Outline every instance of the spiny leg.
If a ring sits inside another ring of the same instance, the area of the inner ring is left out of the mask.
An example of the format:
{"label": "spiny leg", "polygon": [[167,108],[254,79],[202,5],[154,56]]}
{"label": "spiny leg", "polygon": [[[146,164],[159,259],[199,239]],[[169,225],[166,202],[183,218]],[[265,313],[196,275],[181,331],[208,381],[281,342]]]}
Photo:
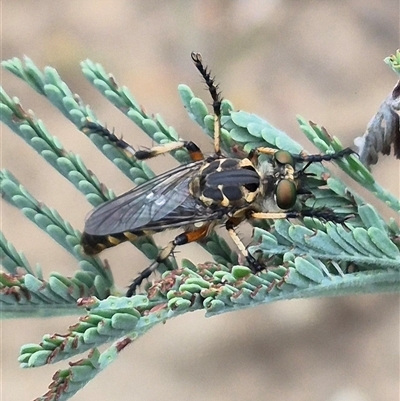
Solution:
{"label": "spiny leg", "polygon": [[163,145],[155,146],[148,150],[140,150],[135,153],[135,158],[141,160],[149,159],[163,154],[172,152],[172,151],[184,148],[188,151],[192,161],[196,161],[203,160],[204,156],[200,149],[194,142],[190,141],[183,141],[179,142],[174,142]]}
{"label": "spiny leg", "polygon": [[249,254],[246,247],[238,235],[235,230],[235,227],[239,224],[241,220],[233,218],[230,218],[225,224],[225,226],[232,240],[242,255],[248,260],[249,256]]}
{"label": "spiny leg", "polygon": [[350,216],[344,218],[335,214],[333,210],[326,208],[320,209],[307,209],[299,211],[268,212],[254,212],[249,215],[249,219],[256,219],[260,220],[271,219],[275,220],[280,219],[290,219],[301,218],[306,217],[315,218],[326,221],[331,221],[340,224],[344,223]]}
{"label": "spiny leg", "polygon": [[226,222],[226,228],[232,240],[235,244],[239,251],[244,257],[253,273],[257,273],[266,268],[263,266],[248,252],[247,248],[244,244],[237,233],[236,234],[235,228],[239,223],[241,221],[231,218]]}
{"label": "spiny leg", "polygon": [[272,148],[268,147],[257,147],[259,148],[255,148],[250,151],[248,156],[250,160],[254,161],[258,156],[259,154],[263,154],[271,156],[275,155],[279,150],[279,149]]}
{"label": "spiny leg", "polygon": [[303,162],[307,162],[311,163],[318,162],[335,160],[343,158],[345,156],[346,156],[357,153],[355,151],[348,147],[334,153],[324,154],[320,154],[298,155],[293,155],[296,161]]}
{"label": "spiny leg", "polygon": [[[347,216],[344,218],[335,214],[331,209],[326,208],[324,209],[307,209],[299,211],[268,212],[253,212],[249,214],[248,219],[256,219],[260,220],[265,219],[271,219],[275,220],[280,219],[290,219],[307,217],[314,218],[325,221],[331,221],[338,224],[343,224],[346,220],[353,216]],[[260,264],[256,260],[253,256],[249,255],[248,259],[250,266],[255,273],[264,269],[265,267]]]}
{"label": "spiny leg", "polygon": [[192,160],[195,161],[203,160],[204,156],[198,146],[193,141],[185,141],[173,142],[163,145],[153,147],[147,150],[140,150],[136,151],[132,146],[121,138],[117,137],[114,133],[101,125],[88,120],[82,128],[82,129],[85,134],[96,133],[106,138],[124,151],[129,157],[133,157],[138,160],[143,160],[148,159],[183,148],[187,149]]}
{"label": "spiny leg", "polygon": [[129,288],[126,294],[127,297],[134,295],[137,287],[156,270],[159,264],[164,262],[174,251],[177,246],[184,245],[188,243],[197,241],[203,238],[208,234],[209,230],[210,224],[205,223],[202,227],[194,231],[185,232],[175,237],[175,239],[169,242],[167,246],[161,249],[155,261],[148,267],[144,270],[134,279]]}
{"label": "spiny leg", "polygon": [[289,152],[283,150],[266,147],[257,147],[259,148],[252,149],[249,154],[249,158],[252,160],[258,156],[258,154],[263,154],[271,156],[281,153],[283,155],[288,154],[293,158],[295,162],[308,162],[310,163],[335,160],[342,158],[345,156],[350,155],[356,153],[350,148],[346,148],[334,153],[328,154],[311,154],[307,155],[299,154],[293,154]]}
{"label": "spiny leg", "polygon": [[84,134],[88,135],[94,133],[104,137],[121,149],[129,156],[133,156],[136,152],[132,146],[126,142],[121,138],[117,137],[114,133],[114,131],[112,132],[105,127],[88,119],[82,124],[81,130]]}
{"label": "spiny leg", "polygon": [[218,86],[215,82],[215,79],[211,75],[210,71],[203,64],[202,57],[200,53],[191,52],[191,57],[196,67],[202,76],[207,86],[213,101],[212,105],[214,114],[214,149],[216,156],[221,154],[220,144],[221,140],[221,106],[222,98],[218,90]]}
{"label": "spiny leg", "polygon": [[301,170],[299,173],[303,172],[313,163],[325,161],[330,161],[340,159],[346,156],[357,153],[348,147],[337,152],[329,154],[325,154],[295,155],[293,157],[296,162],[306,162],[305,166]]}

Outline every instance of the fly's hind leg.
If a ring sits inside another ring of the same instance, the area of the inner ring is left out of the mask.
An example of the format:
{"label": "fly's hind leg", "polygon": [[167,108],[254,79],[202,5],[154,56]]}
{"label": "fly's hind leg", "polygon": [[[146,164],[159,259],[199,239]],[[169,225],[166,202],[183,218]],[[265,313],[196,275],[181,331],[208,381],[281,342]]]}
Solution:
{"label": "fly's hind leg", "polygon": [[159,264],[164,262],[174,251],[177,246],[184,245],[188,243],[197,241],[202,239],[206,237],[209,231],[210,223],[205,223],[202,227],[194,231],[185,232],[175,237],[175,239],[169,242],[167,246],[161,249],[155,261],[147,268],[140,273],[133,281],[128,290],[126,294],[127,297],[134,295],[138,286],[140,286],[144,279],[148,278],[157,268]]}
{"label": "fly's hind leg", "polygon": [[140,150],[136,151],[131,145],[100,124],[87,120],[81,129],[86,135],[93,133],[98,134],[104,137],[121,149],[130,157],[140,160],[150,159],[151,158],[180,149],[184,148],[188,151],[192,161],[204,160],[204,156],[198,146],[193,141],[183,141],[173,142],[163,145],[153,147],[147,150]]}

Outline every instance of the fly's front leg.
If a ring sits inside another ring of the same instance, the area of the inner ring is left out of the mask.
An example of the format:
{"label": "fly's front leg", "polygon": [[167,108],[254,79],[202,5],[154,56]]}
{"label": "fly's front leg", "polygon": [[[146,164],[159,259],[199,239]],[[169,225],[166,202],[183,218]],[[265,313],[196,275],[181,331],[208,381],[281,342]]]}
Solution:
{"label": "fly's front leg", "polygon": [[296,163],[307,163],[307,165],[301,170],[305,170],[310,164],[318,162],[336,160],[355,153],[351,148],[346,148],[342,150],[335,153],[327,154],[293,154],[284,150],[281,150],[268,147],[260,147],[251,150],[248,157],[255,164],[259,155],[262,154],[269,156],[274,156],[277,162],[284,164],[289,164],[293,166]]}
{"label": "fly's front leg", "polygon": [[167,153],[184,148],[188,151],[192,161],[197,161],[205,159],[202,153],[196,144],[190,141],[184,141],[174,142],[163,145],[155,146],[147,150],[140,150],[136,151],[132,146],[121,138],[117,137],[114,133],[101,125],[88,120],[81,130],[86,134],[96,133],[108,139],[112,143],[124,151],[129,157],[133,157],[138,160],[143,160],[148,159]]}
{"label": "fly's front leg", "polygon": [[169,242],[167,246],[161,249],[155,261],[147,268],[140,273],[133,281],[128,290],[126,294],[127,297],[134,295],[137,287],[156,270],[159,265],[168,259],[168,258],[174,251],[177,246],[184,245],[191,242],[195,242],[202,239],[206,237],[209,231],[210,223],[205,223],[202,227],[194,231],[185,232],[175,237],[175,239]]}
{"label": "fly's front leg", "polygon": [[313,163],[327,161],[337,160],[349,155],[357,153],[349,147],[335,153],[327,154],[321,154],[301,155],[303,154],[296,155],[292,155],[292,156],[296,163],[299,162],[306,163],[304,167],[300,170],[303,172]]}
{"label": "fly's front leg", "polygon": [[311,164],[312,163],[325,161],[329,161],[344,158],[342,157],[357,153],[355,151],[348,147],[334,153],[324,154],[317,154],[301,155],[303,154],[297,155],[293,155],[294,159],[295,157],[296,162],[307,162]]}
{"label": "fly's front leg", "polygon": [[293,159],[297,162],[308,162],[312,163],[316,162],[329,161],[342,158],[345,156],[350,155],[356,153],[350,148],[346,148],[334,153],[326,154],[293,154],[288,152],[284,150],[276,149],[268,147],[260,147],[254,149],[250,151],[249,156],[250,160],[254,155],[263,154],[271,156],[275,155],[277,153],[281,152],[284,154],[289,153]]}
{"label": "fly's front leg", "polygon": [[214,148],[215,154],[219,156],[221,153],[220,145],[221,139],[221,108],[222,98],[217,85],[208,68],[203,65],[202,57],[200,53],[192,52],[191,57],[196,67],[202,76],[207,86],[213,101],[214,123]]}

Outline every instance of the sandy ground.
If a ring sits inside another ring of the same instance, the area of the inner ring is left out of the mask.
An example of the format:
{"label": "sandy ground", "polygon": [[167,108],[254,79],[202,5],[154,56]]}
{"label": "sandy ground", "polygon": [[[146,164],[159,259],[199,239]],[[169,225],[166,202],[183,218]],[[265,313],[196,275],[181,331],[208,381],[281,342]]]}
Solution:
{"label": "sandy ground", "polygon": [[[367,123],[396,82],[396,77],[381,60],[398,49],[399,6],[396,0],[302,1],[145,1],[21,1],[2,3],[2,60],[27,55],[40,67],[50,65],[56,68],[71,88],[90,104],[100,118],[134,145],[151,146],[151,141],[105,100],[86,82],[80,71],[79,61],[88,58],[100,63],[131,91],[148,112],[157,112],[185,138],[193,139],[206,150],[212,151],[212,144],[188,118],[177,95],[177,84],[186,83],[208,102],[208,97],[190,59],[191,50],[200,51],[216,75],[224,95],[238,108],[258,114],[297,139],[309,150],[314,150],[301,135],[295,119],[296,113],[323,125],[346,145],[363,132]],[[199,311],[157,327],[123,352],[114,364],[75,396],[74,400],[199,400],[394,401],[399,396],[399,298],[393,294],[284,302],[208,319]],[[45,392],[55,370],[65,367],[67,363],[33,370],[21,370],[16,361],[21,344],[38,342],[44,333],[63,332],[77,317],[53,319],[28,319],[1,322],[1,401],[31,400]],[[35,196],[56,209],[78,229],[82,229],[85,216],[90,207],[71,185],[50,169],[42,159],[6,127],[2,126],[2,165],[11,171]],[[9,73],[2,72],[2,85],[10,95],[18,96],[25,108],[33,110],[65,147],[79,154],[104,182],[118,193],[128,189],[131,184],[95,150],[94,146],[48,103]],[[3,230],[8,239],[25,252],[32,264],[40,263],[45,273],[57,270],[70,275],[77,268],[74,260],[9,205],[3,203],[1,219]],[[125,245],[107,252],[118,283],[123,287],[136,273],[132,267],[132,260],[145,267],[146,258]],[[399,162],[387,156],[372,170],[379,182],[395,194],[399,194]],[[179,257],[188,255],[197,262],[207,260],[207,255],[197,244],[183,249]],[[168,156],[150,163],[157,173],[176,165]],[[376,205],[386,218],[392,214],[375,200]],[[168,234],[159,237],[162,244],[169,238]]]}

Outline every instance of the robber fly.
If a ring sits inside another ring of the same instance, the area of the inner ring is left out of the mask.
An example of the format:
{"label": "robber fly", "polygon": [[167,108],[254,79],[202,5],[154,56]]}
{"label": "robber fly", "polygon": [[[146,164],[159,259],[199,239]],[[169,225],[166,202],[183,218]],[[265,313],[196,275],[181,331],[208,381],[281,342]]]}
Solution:
{"label": "robber fly", "polygon": [[[147,235],[173,228],[183,228],[183,233],[178,235],[160,250],[156,260],[133,281],[126,295],[131,296],[144,279],[149,277],[159,264],[166,260],[178,246],[203,239],[218,225],[224,225],[233,241],[248,263],[253,272],[259,272],[264,268],[248,251],[235,230],[236,225],[248,219],[283,219],[309,216],[326,220],[341,221],[331,210],[323,209],[297,211],[293,209],[306,174],[305,170],[311,163],[338,159],[353,152],[349,148],[330,155],[295,155],[288,152],[267,147],[261,147],[254,149],[243,159],[227,157],[221,153],[220,145],[221,123],[221,95],[208,69],[203,64],[201,54],[192,52],[191,58],[204,80],[213,100],[214,124],[214,154],[205,158],[200,149],[192,142],[182,141],[135,152],[131,146],[100,125],[90,122],[86,123],[85,130],[103,135],[123,149],[132,153],[136,159],[144,160],[179,149],[186,148],[192,161],[155,177],[147,182],[95,208],[87,218],[81,242],[85,253],[93,255],[126,241],[131,241],[140,236]],[[259,155],[268,155],[271,161],[259,161]]]}

